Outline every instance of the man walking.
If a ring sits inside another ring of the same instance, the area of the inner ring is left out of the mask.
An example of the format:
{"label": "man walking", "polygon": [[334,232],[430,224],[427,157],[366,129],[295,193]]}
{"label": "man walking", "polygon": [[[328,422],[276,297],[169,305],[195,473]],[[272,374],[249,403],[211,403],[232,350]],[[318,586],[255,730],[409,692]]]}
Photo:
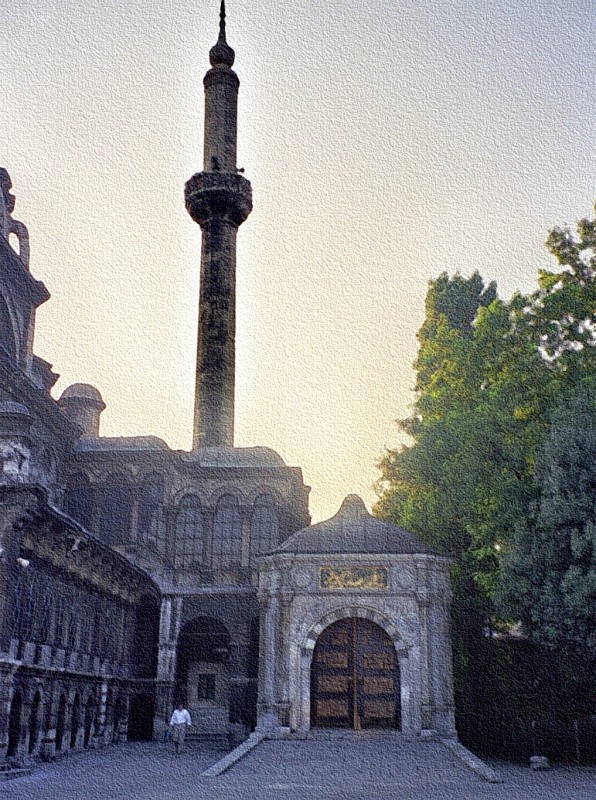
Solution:
{"label": "man walking", "polygon": [[191,727],[191,718],[189,712],[184,708],[183,704],[179,704],[177,708],[173,712],[170,722],[170,728],[172,732],[172,739],[174,743],[176,755],[180,753],[185,737],[187,727]]}

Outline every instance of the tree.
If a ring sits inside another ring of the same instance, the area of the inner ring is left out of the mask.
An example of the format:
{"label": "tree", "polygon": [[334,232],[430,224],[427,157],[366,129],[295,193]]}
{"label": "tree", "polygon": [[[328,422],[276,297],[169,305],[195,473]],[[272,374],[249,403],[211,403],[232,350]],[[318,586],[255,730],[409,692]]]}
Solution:
{"label": "tree", "polygon": [[558,272],[540,271],[539,289],[534,298],[534,312],[542,338],[542,346],[551,359],[560,359],[561,364],[572,371],[574,379],[584,374],[596,372],[596,220],[581,219],[577,224],[577,235],[573,234],[568,227],[556,227],[549,234],[546,245],[561,267]]}
{"label": "tree", "polygon": [[539,452],[535,476],[540,498],[532,506],[528,518],[520,520],[516,528],[513,545],[505,560],[503,581],[499,596],[502,608],[521,620],[525,631],[545,645],[578,655],[588,654],[596,659],[596,377],[584,379],[570,394],[565,394],[553,415],[548,435]]}
{"label": "tree", "polygon": [[481,588],[490,595],[498,582],[501,552],[505,550],[515,525],[533,495],[534,452],[547,429],[547,414],[553,397],[558,394],[559,375],[541,356],[535,341],[535,323],[524,311],[531,301],[518,295],[507,305],[497,298],[494,283],[486,287],[477,272],[470,278],[441,276],[430,285],[426,303],[427,317],[419,332],[420,349],[416,363],[418,392],[412,416],[398,424],[414,441],[398,451],[388,451],[380,464],[378,514],[414,531],[429,544],[456,558],[464,557]]}

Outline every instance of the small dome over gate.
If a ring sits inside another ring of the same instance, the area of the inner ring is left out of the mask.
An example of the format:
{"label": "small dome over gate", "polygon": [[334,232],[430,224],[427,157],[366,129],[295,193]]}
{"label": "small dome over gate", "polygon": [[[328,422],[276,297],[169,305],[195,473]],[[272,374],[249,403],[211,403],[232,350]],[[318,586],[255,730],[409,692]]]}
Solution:
{"label": "small dome over gate", "polygon": [[292,536],[274,552],[279,553],[314,554],[437,554],[415,536],[402,528],[380,520],[370,515],[359,495],[350,494],[344,500],[337,514],[328,520],[303,529]]}

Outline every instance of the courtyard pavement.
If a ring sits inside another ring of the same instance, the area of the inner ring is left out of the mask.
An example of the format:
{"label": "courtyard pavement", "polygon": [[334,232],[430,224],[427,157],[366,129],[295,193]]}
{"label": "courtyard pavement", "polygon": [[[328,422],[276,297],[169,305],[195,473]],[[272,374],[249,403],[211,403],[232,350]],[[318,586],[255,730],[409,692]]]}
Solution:
{"label": "courtyard pavement", "polygon": [[596,800],[596,768],[555,768],[547,772],[531,772],[529,768],[497,762],[490,763],[503,780],[503,784],[488,783],[479,778],[438,743],[406,743],[398,733],[357,733],[320,735],[306,741],[263,742],[225,773],[217,778],[202,777],[201,773],[225,755],[225,751],[212,744],[189,744],[185,752],[176,757],[169,745],[158,743],[128,743],[68,757],[52,764],[39,765],[32,775],[0,784],[0,797],[16,800],[184,800],[312,800],[319,797],[328,800],[518,800]]}

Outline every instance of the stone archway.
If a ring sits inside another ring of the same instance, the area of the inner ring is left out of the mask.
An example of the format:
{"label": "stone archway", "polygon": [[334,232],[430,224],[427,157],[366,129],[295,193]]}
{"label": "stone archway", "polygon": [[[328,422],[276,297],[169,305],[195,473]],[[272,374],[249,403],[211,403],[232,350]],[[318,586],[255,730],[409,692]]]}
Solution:
{"label": "stone archway", "polygon": [[95,731],[95,716],[96,708],[95,697],[91,694],[88,698],[85,706],[84,719],[83,747],[88,748],[92,742]]}
{"label": "stone archway", "polygon": [[412,720],[410,705],[413,699],[413,693],[409,684],[408,649],[399,631],[392,621],[373,608],[352,607],[336,609],[328,613],[310,628],[299,650],[298,667],[295,685],[299,693],[298,702],[292,714],[292,728],[305,732],[311,728],[311,681],[313,657],[317,641],[322,633],[336,622],[348,619],[368,620],[380,629],[391,643],[395,654],[396,677],[400,679],[395,681],[395,707],[394,727],[400,727],[403,732],[409,734]]}
{"label": "stone archway", "polygon": [[69,744],[72,751],[77,745],[77,741],[80,722],[80,697],[77,692],[74,699],[71,712],[70,733],[70,739]]}
{"label": "stone archway", "polygon": [[29,734],[28,753],[29,755],[33,754],[36,748],[40,730],[40,719],[41,695],[39,689],[35,694],[31,707],[29,721]]}
{"label": "stone archway", "polygon": [[153,721],[155,710],[155,703],[153,695],[148,693],[133,694],[130,699],[129,712],[128,741],[151,741],[153,732]]}
{"label": "stone archway", "polygon": [[361,617],[346,617],[327,626],[318,637],[313,653],[311,665],[311,727],[348,727],[358,730],[364,728],[399,728],[401,712],[399,666],[394,644],[386,632],[376,623]]}
{"label": "stone archway", "polygon": [[195,729],[202,733],[218,734],[227,732],[230,713],[230,703],[231,697],[229,667],[229,658],[231,647],[231,636],[225,625],[211,617],[201,616],[190,620],[181,628],[176,653],[175,704],[182,703],[189,709]]}
{"label": "stone archway", "polygon": [[11,706],[8,725],[8,742],[7,757],[13,757],[17,755],[22,731],[22,719],[23,701],[21,691],[16,691],[13,696]]}
{"label": "stone archway", "polygon": [[59,700],[57,716],[56,731],[55,748],[56,752],[61,752],[63,748],[63,744],[66,725],[66,697],[64,693],[62,693]]}

